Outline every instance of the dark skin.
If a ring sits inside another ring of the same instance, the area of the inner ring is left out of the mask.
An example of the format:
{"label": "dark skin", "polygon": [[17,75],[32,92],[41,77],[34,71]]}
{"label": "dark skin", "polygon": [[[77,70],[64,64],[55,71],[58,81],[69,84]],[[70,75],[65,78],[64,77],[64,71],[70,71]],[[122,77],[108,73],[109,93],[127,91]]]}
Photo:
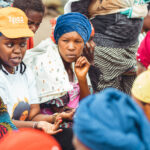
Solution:
{"label": "dark skin", "polygon": [[21,62],[25,54],[26,50],[26,48],[27,38],[11,39],[9,39],[4,36],[0,36],[0,59],[1,63],[9,73],[12,73],[14,71],[14,67],[19,65]]}
{"label": "dark skin", "polygon": [[90,93],[87,82],[86,77],[88,71],[90,66],[90,64],[86,58],[87,57],[82,56],[84,46],[84,42],[81,36],[76,32],[70,32],[61,36],[58,41],[58,46],[60,54],[64,63],[65,68],[68,74],[69,78],[69,79],[72,83],[73,81],[74,75],[73,77],[72,63],[75,62],[75,67],[74,69],[79,82],[80,90],[80,99],[81,99],[89,95]]}
{"label": "dark skin", "polygon": [[[86,76],[90,66],[90,64],[87,59],[83,56],[81,56],[83,52],[84,44],[84,42],[81,36],[76,32],[70,32],[63,35],[59,38],[58,43],[59,52],[62,58],[64,65],[69,77],[70,82],[73,82],[74,78],[74,75],[72,67],[72,63],[75,62],[75,68],[74,68],[76,75],[77,76],[80,88],[80,100],[89,95],[90,93],[86,78]],[[63,112],[62,111],[62,108],[59,108],[58,107],[57,112],[62,112],[61,114],[60,114],[56,117],[61,117],[66,119],[68,120],[72,120],[73,114],[74,116],[75,109],[70,110],[67,112]]]}
{"label": "dark skin", "polygon": [[95,35],[91,36],[89,40],[86,44],[84,49],[83,50],[83,56],[85,56],[88,60],[90,63],[91,64],[95,65],[94,64],[94,50],[96,45],[94,41],[93,40],[94,36]]}
{"label": "dark skin", "polygon": [[148,13],[146,17],[144,18],[143,29],[142,27],[142,32],[148,32],[150,29],[150,11],[148,11]]}
{"label": "dark skin", "polygon": [[145,103],[140,100],[137,98],[132,94],[132,97],[143,110],[145,114],[149,121],[150,121],[150,103]]}
{"label": "dark skin", "polygon": [[44,14],[43,12],[39,12],[32,10],[28,10],[25,12],[28,18],[28,24],[30,29],[35,33],[38,29],[42,21]]}
{"label": "dark skin", "polygon": [[[11,39],[6,37],[2,35],[1,37],[0,35],[0,59],[1,63],[6,70],[11,74],[13,74],[14,68],[15,67],[19,65],[21,63],[26,51],[26,48],[27,38],[21,38]],[[59,126],[59,125],[62,121],[62,119],[60,117],[56,119],[55,123],[53,124],[52,124],[48,122],[53,122],[53,116],[45,115],[40,114],[40,108],[39,104],[33,104],[31,105],[30,106],[30,111],[28,119],[28,121],[25,121],[13,120],[13,122],[16,126],[17,128],[24,127],[33,127],[33,126],[36,120],[37,124],[37,128],[40,129],[49,134],[55,134],[62,131],[61,129],[59,130],[57,130]]]}
{"label": "dark skin", "polygon": [[137,71],[136,72],[137,76],[143,72],[146,71],[146,68],[142,65],[143,64],[137,61]]}

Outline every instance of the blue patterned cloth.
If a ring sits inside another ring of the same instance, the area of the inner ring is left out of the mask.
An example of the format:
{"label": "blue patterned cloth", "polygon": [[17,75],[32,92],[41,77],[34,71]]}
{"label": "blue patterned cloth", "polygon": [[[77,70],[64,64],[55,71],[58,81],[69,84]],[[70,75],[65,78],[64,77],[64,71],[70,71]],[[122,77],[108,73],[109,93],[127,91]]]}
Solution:
{"label": "blue patterned cloth", "polygon": [[74,132],[77,137],[82,143],[88,147],[93,150],[150,150],[150,124],[147,119],[142,109],[138,106],[134,100],[133,100],[127,95],[113,88],[108,88],[110,89],[106,89],[100,93],[93,95],[89,96],[82,100],[74,118]]}
{"label": "blue patterned cloth", "polygon": [[89,40],[91,34],[92,28],[91,30],[91,25],[89,21],[86,16],[83,15],[79,13],[73,12],[75,13],[70,13],[62,15],[57,19],[56,26],[54,32],[54,37],[57,44],[58,44],[58,41],[61,36],[66,33],[76,31],[83,39],[85,43]]}

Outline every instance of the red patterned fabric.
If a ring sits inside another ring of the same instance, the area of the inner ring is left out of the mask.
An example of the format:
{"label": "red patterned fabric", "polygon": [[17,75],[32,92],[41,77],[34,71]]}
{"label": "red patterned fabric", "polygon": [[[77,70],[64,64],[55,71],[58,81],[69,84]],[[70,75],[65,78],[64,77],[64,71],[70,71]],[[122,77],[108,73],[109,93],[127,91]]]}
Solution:
{"label": "red patterned fabric", "polygon": [[150,65],[150,31],[149,31],[143,41],[142,41],[140,46],[137,52],[136,58],[138,62],[142,63],[146,68]]}

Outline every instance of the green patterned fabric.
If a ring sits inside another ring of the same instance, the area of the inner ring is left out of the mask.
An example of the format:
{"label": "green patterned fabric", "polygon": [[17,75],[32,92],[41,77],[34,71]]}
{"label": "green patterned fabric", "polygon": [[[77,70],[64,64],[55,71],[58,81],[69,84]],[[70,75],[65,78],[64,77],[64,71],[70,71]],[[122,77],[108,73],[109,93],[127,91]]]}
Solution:
{"label": "green patterned fabric", "polygon": [[10,117],[7,111],[6,104],[5,106],[1,98],[0,99],[0,140],[8,131],[15,130],[17,129],[12,122],[11,123]]}

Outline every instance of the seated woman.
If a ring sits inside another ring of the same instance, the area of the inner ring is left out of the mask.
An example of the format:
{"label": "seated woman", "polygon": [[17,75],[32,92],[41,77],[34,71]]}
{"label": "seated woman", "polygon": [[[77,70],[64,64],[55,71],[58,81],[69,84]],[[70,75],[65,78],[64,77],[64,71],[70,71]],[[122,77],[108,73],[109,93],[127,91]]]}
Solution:
{"label": "seated woman", "polygon": [[7,111],[7,109],[3,102],[1,98],[0,99],[0,139],[9,131],[18,129],[13,125],[13,124],[10,119],[10,117]]}
{"label": "seated woman", "polygon": [[26,46],[27,38],[34,35],[32,31],[28,28],[28,20],[24,12],[17,8],[13,8],[7,7],[9,8],[4,8],[0,9],[0,19],[2,23],[0,25],[0,94],[4,102],[7,106],[9,114],[14,124],[17,128],[24,127],[35,127],[43,130],[49,134],[54,134],[59,132],[62,130],[55,131],[59,125],[61,121],[59,119],[55,125],[48,123],[49,122],[53,122],[54,116],[44,115],[39,114],[40,112],[40,108],[38,103],[38,99],[36,89],[34,77],[30,69],[25,67],[26,66],[22,61],[26,51]]}
{"label": "seated woman", "polygon": [[[83,15],[79,13],[69,13],[58,17],[56,25],[54,32],[54,36],[57,47],[51,39],[44,40],[38,47],[31,50],[27,54],[25,61],[32,69],[36,76],[37,82],[37,86],[39,90],[40,103],[47,102],[41,105],[42,111],[43,113],[50,114],[58,112],[62,112],[71,108],[77,108],[80,100],[90,94],[89,86],[88,85],[86,76],[89,69],[90,65],[86,58],[82,56],[85,45],[90,38],[91,32],[91,25],[88,19]],[[63,93],[63,96],[62,95],[58,95],[55,93]],[[57,116],[62,116],[58,113]],[[45,46],[49,44],[51,46]],[[42,45],[44,46],[42,50]],[[66,92],[64,94],[62,91]],[[42,56],[42,52],[44,53]],[[69,86],[72,85],[72,87]]]}
{"label": "seated woman", "polygon": [[[150,150],[150,124],[143,111],[133,99],[127,95],[116,89],[110,88],[97,94],[86,97],[85,100],[81,101],[80,106],[76,113],[74,121],[74,138],[73,142],[77,150],[146,150]],[[146,102],[150,104],[150,99]],[[145,95],[149,95],[149,91],[148,93]],[[147,111],[149,108],[147,106]]]}

